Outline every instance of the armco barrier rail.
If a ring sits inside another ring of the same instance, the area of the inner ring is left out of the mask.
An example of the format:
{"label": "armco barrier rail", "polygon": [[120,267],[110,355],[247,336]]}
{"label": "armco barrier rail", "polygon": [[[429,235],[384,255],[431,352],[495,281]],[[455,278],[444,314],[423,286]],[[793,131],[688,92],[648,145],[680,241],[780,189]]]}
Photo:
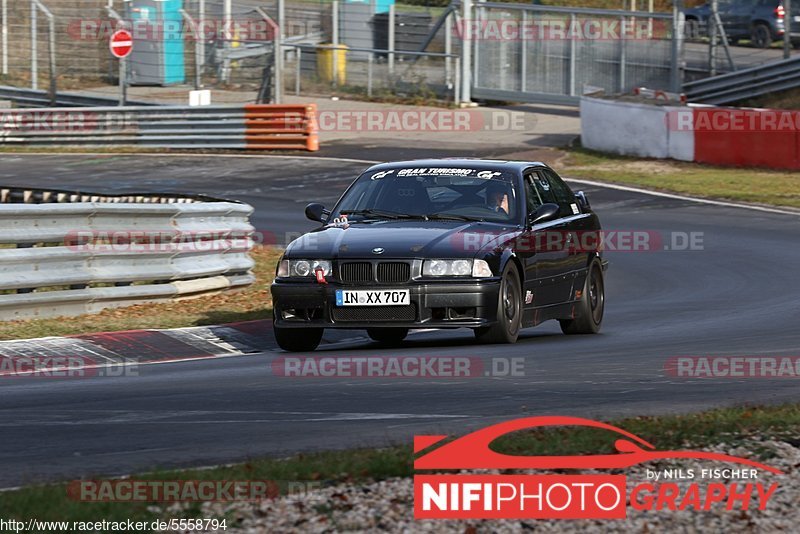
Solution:
{"label": "armco barrier rail", "polygon": [[[13,102],[21,107],[37,107],[42,108],[52,107],[52,100],[50,95],[47,91],[21,88],[8,86],[0,86],[0,100],[8,100]],[[58,92],[55,99],[55,106],[62,107],[83,107],[106,106],[113,106],[117,104],[118,98],[105,97],[99,96],[91,96],[79,94]],[[137,106],[152,106],[157,104],[145,102],[133,101],[129,100],[127,104]]]}
{"label": "armco barrier rail", "polygon": [[708,78],[684,84],[683,90],[686,94],[688,101],[693,102],[719,105],[733,103],[769,93],[800,87],[800,57],[795,57],[785,60],[777,61],[758,66]]}
{"label": "armco barrier rail", "polygon": [[51,147],[58,146],[74,146],[95,147],[126,146],[183,149],[241,149],[256,150],[289,149],[314,151],[319,149],[316,121],[316,105],[238,105],[189,107],[185,106],[69,108],[55,108],[22,110],[16,109],[0,110],[0,145]]}
{"label": "armco barrier rail", "polygon": [[105,308],[204,295],[249,285],[255,280],[251,270],[254,264],[248,253],[253,244],[253,228],[248,221],[253,208],[247,204],[196,197],[141,195],[110,196],[87,193],[0,188],[0,320],[83,314],[95,312]]}

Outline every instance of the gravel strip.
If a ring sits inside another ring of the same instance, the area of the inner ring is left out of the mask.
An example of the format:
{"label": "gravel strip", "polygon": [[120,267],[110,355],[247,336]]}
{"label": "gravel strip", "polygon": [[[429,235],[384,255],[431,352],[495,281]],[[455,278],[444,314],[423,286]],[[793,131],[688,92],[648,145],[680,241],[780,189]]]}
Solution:
{"label": "gravel strip", "polygon": [[[545,532],[742,532],[797,532],[800,527],[800,478],[795,473],[800,464],[800,439],[784,441],[755,437],[733,446],[721,444],[704,450],[751,458],[782,470],[787,475],[777,476],[759,470],[757,480],[741,480],[742,484],[749,482],[780,483],[765,511],[756,510],[756,499],[747,512],[737,508],[729,512],[721,502],[708,511],[676,511],[642,512],[629,507],[627,520],[571,520],[415,521],[413,517],[413,486],[411,478],[393,479],[357,484],[341,484],[260,502],[204,503],[201,508],[203,517],[228,517],[228,533],[266,533],[395,532],[399,533],[424,532],[449,533],[509,533],[530,530]],[[610,473],[627,474],[628,492],[636,485],[646,481],[645,469],[692,469],[738,467],[718,462],[686,460],[661,462]],[[696,478],[692,480],[669,480],[684,489],[691,483],[733,482],[729,479]],[[163,509],[162,518],[180,517],[189,505],[182,503]],[[587,470],[580,473],[588,474],[600,472]]]}

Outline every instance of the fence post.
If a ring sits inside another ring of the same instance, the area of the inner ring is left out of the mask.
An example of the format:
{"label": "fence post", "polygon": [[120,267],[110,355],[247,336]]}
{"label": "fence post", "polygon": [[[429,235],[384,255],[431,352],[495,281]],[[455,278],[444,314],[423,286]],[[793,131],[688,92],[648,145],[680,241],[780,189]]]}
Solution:
{"label": "fence post", "polygon": [[368,57],[367,85],[367,93],[368,97],[372,97],[373,89],[373,68],[374,56],[373,52],[369,52]]}
{"label": "fence post", "polygon": [[784,22],[783,48],[784,54],[784,59],[790,59],[792,47],[791,36],[791,30],[793,17],[791,13],[792,6],[791,5],[792,0],[783,0],[783,4],[785,9]]}
{"label": "fence post", "polygon": [[395,4],[393,3],[389,6],[388,21],[388,69],[390,77],[394,74],[395,56]]}
{"label": "fence post", "polygon": [[35,3],[31,0],[30,4],[31,12],[31,87],[34,91],[38,89],[38,56],[37,29],[37,9]]}
{"label": "fence post", "polygon": [[2,55],[2,74],[7,76],[8,72],[8,13],[7,0],[2,0],[2,46],[3,50]]}
{"label": "fence post", "polygon": [[576,92],[576,32],[575,30],[577,22],[575,13],[570,13],[570,32],[571,36],[570,43],[569,68],[569,96],[575,96]]}
{"label": "fence post", "polygon": [[332,51],[332,84],[337,87],[338,84],[338,63],[339,29],[339,4],[338,0],[333,0],[332,5],[332,42],[333,46]]}
{"label": "fence post", "polygon": [[198,26],[189,13],[183,9],[178,10],[182,16],[190,26],[196,39],[194,44],[195,50],[194,90],[200,89],[201,85],[201,63],[202,63],[199,45],[199,41]]}
{"label": "fence post", "polygon": [[472,0],[462,0],[462,21],[463,25],[462,32],[461,76],[461,89],[460,98],[461,102],[468,103],[471,101],[471,62],[472,64],[471,51],[472,40],[471,31],[471,23],[470,19],[472,10]]}
{"label": "fence post", "polygon": [[50,82],[49,84],[50,102],[51,106],[56,107],[57,83],[56,56],[55,45],[56,47],[55,22],[53,14],[43,6],[42,7],[48,17],[49,65]]}
{"label": "fence post", "polygon": [[[626,79],[625,81],[626,61],[626,41],[625,36],[626,30],[625,26],[627,17],[623,16],[620,19],[620,50],[619,73],[619,84],[618,91],[621,93],[625,91]],[[635,17],[632,21],[635,26]]]}
{"label": "fence post", "polygon": [[277,28],[275,28],[274,45],[274,80],[274,103],[279,104],[283,102],[283,71],[284,59],[282,47],[283,42],[284,4],[284,0],[278,0],[278,15]]}
{"label": "fence post", "polygon": [[445,86],[449,89],[452,84],[452,72],[453,68],[452,63],[452,30],[451,26],[453,17],[452,11],[447,14],[444,24],[445,34],[445,53],[447,56],[445,59]]}
{"label": "fence post", "polygon": [[520,91],[525,92],[527,88],[527,38],[524,36],[527,35],[526,28],[527,28],[528,16],[527,10],[523,9],[521,11],[521,21],[522,27],[519,33],[523,37],[521,38],[520,63]]}
{"label": "fence post", "polygon": [[683,81],[682,77],[683,46],[682,46],[684,27],[684,15],[682,11],[683,0],[674,0],[673,7],[673,34],[671,56],[672,61],[671,80],[671,87],[673,92],[680,93],[682,89]]}
{"label": "fence post", "polygon": [[299,96],[301,90],[302,60],[302,49],[299,45],[296,49],[295,59],[296,57],[296,68],[295,91],[295,95]]}

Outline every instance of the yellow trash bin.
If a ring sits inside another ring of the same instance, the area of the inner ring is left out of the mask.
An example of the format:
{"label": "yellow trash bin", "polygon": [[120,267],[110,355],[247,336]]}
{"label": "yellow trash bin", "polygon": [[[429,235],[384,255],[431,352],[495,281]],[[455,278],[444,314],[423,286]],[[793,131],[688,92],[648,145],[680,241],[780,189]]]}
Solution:
{"label": "yellow trash bin", "polygon": [[[326,82],[334,82],[334,70],[336,73],[336,83],[339,85],[344,85],[346,81],[346,59],[347,47],[340,44],[338,49],[326,48],[321,46],[316,49],[317,63],[317,72],[320,79]],[[324,46],[332,46],[328,43],[323,43]]]}

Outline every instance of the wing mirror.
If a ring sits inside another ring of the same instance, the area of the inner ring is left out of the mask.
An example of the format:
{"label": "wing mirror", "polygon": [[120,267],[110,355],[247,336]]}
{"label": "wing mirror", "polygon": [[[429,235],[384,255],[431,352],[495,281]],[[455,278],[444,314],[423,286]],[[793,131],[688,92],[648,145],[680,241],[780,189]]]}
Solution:
{"label": "wing mirror", "polygon": [[584,212],[589,211],[591,207],[587,197],[584,191],[578,191],[575,195],[575,197]]}
{"label": "wing mirror", "polygon": [[550,221],[558,218],[560,207],[554,203],[546,203],[539,207],[534,213],[529,216],[529,221],[531,225]]}
{"label": "wing mirror", "polygon": [[307,218],[313,221],[320,222],[324,222],[327,220],[327,216],[330,215],[330,211],[326,210],[322,204],[318,203],[311,203],[306,206],[305,210],[305,214]]}

